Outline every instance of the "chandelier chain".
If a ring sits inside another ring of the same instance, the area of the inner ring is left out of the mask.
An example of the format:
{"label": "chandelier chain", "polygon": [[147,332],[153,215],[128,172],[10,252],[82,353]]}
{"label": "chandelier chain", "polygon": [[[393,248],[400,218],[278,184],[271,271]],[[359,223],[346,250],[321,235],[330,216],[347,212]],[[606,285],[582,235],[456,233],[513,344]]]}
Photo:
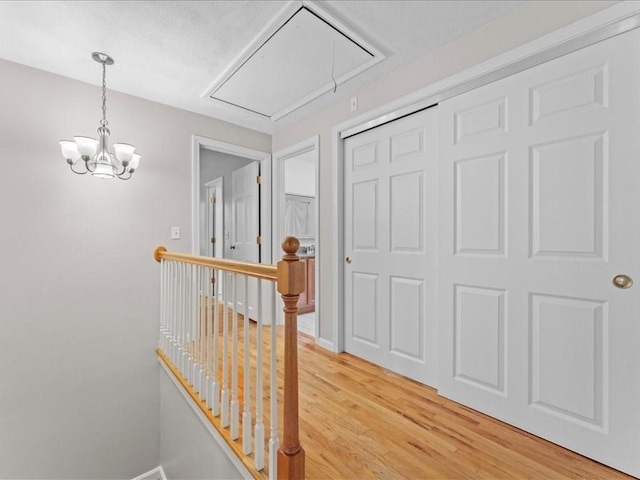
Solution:
{"label": "chandelier chain", "polygon": [[103,116],[100,123],[104,128],[109,123],[106,119],[106,65],[103,61],[102,66],[103,73],[102,71],[102,110]]}

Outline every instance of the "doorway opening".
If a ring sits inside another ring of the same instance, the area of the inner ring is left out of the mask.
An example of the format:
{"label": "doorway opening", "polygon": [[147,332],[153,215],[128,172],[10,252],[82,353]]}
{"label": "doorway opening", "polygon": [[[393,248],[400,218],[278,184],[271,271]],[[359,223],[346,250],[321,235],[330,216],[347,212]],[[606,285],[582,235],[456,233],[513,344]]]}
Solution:
{"label": "doorway opening", "polygon": [[[318,293],[319,289],[319,258],[320,254],[319,241],[318,187],[319,167],[319,137],[316,136],[274,153],[274,170],[273,197],[274,238],[281,239],[291,235],[297,237],[301,243],[298,255],[305,266],[307,274],[306,287],[299,300],[298,330],[313,337],[317,340],[319,335],[320,301]],[[274,259],[280,243],[274,242]],[[279,321],[283,321],[279,312]]]}
{"label": "doorway opening", "polygon": [[[194,254],[254,263],[272,263],[271,236],[271,154],[201,137],[194,136],[193,143],[192,176],[193,206],[193,240],[192,249]],[[273,285],[263,281],[262,297],[269,300],[264,305],[263,324],[270,324],[272,320]],[[258,281],[249,283],[249,302],[246,306],[238,302],[241,315],[248,309],[249,317],[255,319]],[[218,285],[217,294],[224,290],[225,285]],[[238,298],[245,298],[240,291]]]}

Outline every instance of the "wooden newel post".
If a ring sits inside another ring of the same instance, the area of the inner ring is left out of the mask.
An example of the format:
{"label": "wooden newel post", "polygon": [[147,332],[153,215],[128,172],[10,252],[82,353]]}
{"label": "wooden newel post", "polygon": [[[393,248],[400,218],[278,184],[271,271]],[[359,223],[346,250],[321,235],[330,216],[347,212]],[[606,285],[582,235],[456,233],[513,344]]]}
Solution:
{"label": "wooden newel post", "polygon": [[284,319],[285,323],[284,346],[284,391],[283,414],[283,440],[278,451],[278,460],[277,475],[278,479],[305,479],[305,455],[299,440],[298,395],[297,319],[298,310],[297,305],[300,293],[304,292],[306,271],[296,254],[299,247],[299,241],[294,237],[286,237],[281,245],[285,254],[277,265],[278,285],[278,291],[281,295],[284,302]]}

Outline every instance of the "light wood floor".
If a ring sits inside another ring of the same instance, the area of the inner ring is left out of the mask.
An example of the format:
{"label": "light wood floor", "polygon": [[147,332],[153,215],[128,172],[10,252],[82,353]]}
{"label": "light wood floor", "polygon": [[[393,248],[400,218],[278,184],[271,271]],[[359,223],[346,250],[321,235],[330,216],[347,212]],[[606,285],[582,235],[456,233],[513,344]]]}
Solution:
{"label": "light wood floor", "polygon": [[611,479],[631,478],[617,471],[439,396],[435,390],[350,355],[330,353],[315,345],[312,339],[299,335],[301,442],[307,453],[307,478],[336,478],[489,479],[562,479],[566,478]]}
{"label": "light wood floor", "polygon": [[[310,479],[607,479],[631,478],[617,471],[439,396],[435,390],[345,353],[335,354],[318,347],[310,337],[299,334],[299,389],[301,442],[306,454],[306,476]],[[267,416],[265,423],[268,432],[268,398],[264,403]],[[256,328],[252,322],[251,337],[253,342]],[[278,353],[282,353],[281,335],[279,335]],[[265,327],[265,337],[269,336],[269,329]]]}

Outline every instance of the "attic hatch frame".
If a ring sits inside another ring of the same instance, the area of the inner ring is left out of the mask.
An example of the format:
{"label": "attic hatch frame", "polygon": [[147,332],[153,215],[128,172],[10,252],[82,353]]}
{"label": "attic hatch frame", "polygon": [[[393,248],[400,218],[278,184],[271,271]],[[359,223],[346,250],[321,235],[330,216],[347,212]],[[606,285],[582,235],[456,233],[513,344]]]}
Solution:
{"label": "attic hatch frame", "polygon": [[[274,19],[239,56],[231,65],[205,92],[202,97],[251,114],[259,118],[268,119],[274,122],[330,91],[336,86],[342,84],[385,59],[386,55],[372,44],[318,5],[309,0],[294,1],[285,7]],[[302,10],[307,11],[361,49],[371,57],[369,60],[339,76],[334,81],[330,81],[274,114],[268,115],[215,97],[216,92],[226,84],[268,41]]]}

